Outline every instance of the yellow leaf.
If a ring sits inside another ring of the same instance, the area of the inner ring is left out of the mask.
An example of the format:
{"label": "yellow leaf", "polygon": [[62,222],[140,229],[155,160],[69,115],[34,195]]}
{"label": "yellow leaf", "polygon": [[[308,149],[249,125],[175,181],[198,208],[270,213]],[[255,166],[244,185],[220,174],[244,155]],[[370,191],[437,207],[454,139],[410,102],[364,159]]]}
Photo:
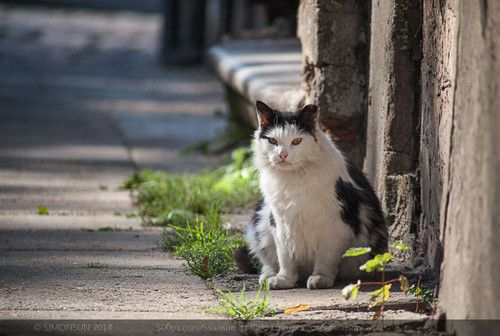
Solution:
{"label": "yellow leaf", "polygon": [[284,313],[287,314],[291,314],[302,311],[307,310],[312,306],[309,304],[300,304],[293,307],[289,307],[284,310]]}

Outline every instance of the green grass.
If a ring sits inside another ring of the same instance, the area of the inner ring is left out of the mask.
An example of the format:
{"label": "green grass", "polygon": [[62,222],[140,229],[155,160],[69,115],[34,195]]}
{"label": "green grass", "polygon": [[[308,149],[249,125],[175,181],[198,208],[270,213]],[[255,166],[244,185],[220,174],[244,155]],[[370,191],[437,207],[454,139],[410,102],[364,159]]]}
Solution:
{"label": "green grass", "polygon": [[37,209],[37,213],[40,215],[48,215],[49,213],[49,211],[47,207],[43,205],[38,205]]}
{"label": "green grass", "polygon": [[408,293],[414,297],[423,299],[428,305],[432,307],[437,301],[436,297],[435,299],[435,294],[433,289],[428,289],[421,287],[420,287],[415,284],[414,284],[409,287]]}
{"label": "green grass", "polygon": [[134,174],[124,183],[123,187],[131,191],[132,197],[138,207],[138,212],[142,219],[144,224],[165,226],[170,225],[182,226],[187,222],[193,223],[196,217],[203,218],[214,209],[218,209],[225,214],[237,208],[244,208],[255,203],[259,195],[255,169],[249,163],[249,150],[241,148],[234,151],[232,155],[232,163],[216,169],[205,170],[196,174],[170,174],[165,172],[145,170]]}
{"label": "green grass", "polygon": [[175,231],[175,235],[164,236],[164,249],[173,249],[176,256],[185,260],[190,272],[201,277],[203,279],[207,279],[217,275],[223,275],[236,267],[233,255],[235,249],[243,245],[244,241],[241,237],[229,235],[228,231],[221,227],[219,218],[220,214],[214,212],[205,219],[196,218],[194,223],[187,223],[185,227],[172,226]]}
{"label": "green grass", "polygon": [[222,314],[240,320],[250,320],[259,317],[271,316],[277,313],[269,307],[269,287],[266,282],[257,292],[254,298],[247,298],[245,295],[245,287],[243,287],[238,295],[236,295],[231,292],[224,292],[216,288],[216,293],[218,294],[220,303],[217,307],[207,309],[207,312]]}
{"label": "green grass", "polygon": [[241,237],[231,236],[224,226],[224,214],[236,209],[251,206],[257,201],[259,194],[255,170],[250,164],[250,153],[248,149],[240,148],[232,152],[232,160],[229,164],[215,169],[205,170],[196,174],[171,174],[164,172],[141,171],[133,175],[124,183],[123,188],[130,190],[133,199],[138,208],[138,214],[146,225],[168,226],[174,230],[164,231],[162,246],[164,250],[173,251],[177,257],[184,259],[190,271],[204,279],[223,274],[235,268],[234,251],[245,243]]}
{"label": "green grass", "polygon": [[139,215],[137,211],[115,211],[112,213],[116,216],[123,216],[127,218],[131,218],[138,217]]}

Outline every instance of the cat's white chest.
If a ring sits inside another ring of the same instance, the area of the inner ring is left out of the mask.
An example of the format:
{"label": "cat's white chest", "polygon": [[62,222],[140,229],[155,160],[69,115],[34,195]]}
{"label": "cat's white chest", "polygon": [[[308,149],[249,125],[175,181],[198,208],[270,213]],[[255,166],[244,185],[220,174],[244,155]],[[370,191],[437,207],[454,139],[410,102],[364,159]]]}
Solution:
{"label": "cat's white chest", "polygon": [[304,177],[300,180],[268,179],[262,187],[263,193],[270,205],[276,218],[278,235],[283,247],[291,251],[296,257],[307,263],[307,260],[312,259],[324,239],[331,239],[330,231],[338,220],[338,205],[334,198],[334,189],[333,178],[316,176],[314,177]]}
{"label": "cat's white chest", "polygon": [[293,226],[296,226],[303,222],[305,217],[312,214],[315,210],[316,207],[311,198],[311,189],[302,187],[296,184],[297,185],[290,185],[278,187],[272,192],[271,191],[273,201],[272,204],[274,209],[279,215],[284,223],[289,225],[296,224]]}
{"label": "cat's white chest", "polygon": [[329,176],[307,176],[300,179],[272,179],[269,176],[262,189],[264,195],[273,208],[285,223],[290,225],[294,224],[298,225],[306,219],[311,226],[321,221],[323,216],[328,213],[331,218],[333,212],[337,211],[337,203],[334,198],[334,179]]}

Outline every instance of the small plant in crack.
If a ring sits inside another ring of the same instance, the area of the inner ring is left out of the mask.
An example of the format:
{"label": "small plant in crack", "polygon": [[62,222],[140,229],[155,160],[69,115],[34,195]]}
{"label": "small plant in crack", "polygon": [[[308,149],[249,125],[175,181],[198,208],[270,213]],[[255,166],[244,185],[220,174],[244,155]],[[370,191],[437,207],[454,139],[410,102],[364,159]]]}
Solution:
{"label": "small plant in crack", "polygon": [[235,268],[235,264],[233,255],[235,250],[244,244],[243,239],[240,237],[230,235],[228,230],[221,227],[220,212],[216,207],[203,219],[197,217],[194,223],[187,222],[184,227],[171,225],[169,226],[175,230],[173,235],[164,235],[164,249],[173,249],[174,255],[184,260],[192,273],[199,276],[203,279],[207,279],[217,275],[222,275]]}
{"label": "small plant in crack", "polygon": [[243,286],[238,296],[229,291],[224,292],[216,288],[216,292],[219,297],[220,304],[216,307],[207,309],[206,312],[221,314],[240,320],[250,320],[259,317],[272,316],[276,314],[276,311],[270,308],[269,301],[269,286],[266,280],[258,290],[253,298],[247,298],[245,294],[245,287]]}
{"label": "small plant in crack", "polygon": [[[386,266],[393,258],[393,254],[389,252],[385,252],[384,254],[378,254],[360,266],[360,270],[370,273],[375,272],[381,272],[382,281],[362,282],[359,279],[356,284],[351,284],[343,288],[342,293],[343,297],[347,300],[352,299],[356,299],[360,286],[377,285],[383,286],[371,292],[369,308],[376,308],[375,312],[372,318],[375,320],[383,317],[385,302],[390,298],[390,291],[393,283],[399,282],[401,288],[405,294],[410,290],[409,281],[405,276],[401,275],[397,278],[386,280],[385,273]],[[371,252],[371,248],[367,247],[358,247],[349,249],[344,253],[344,257],[355,257],[366,254]],[[390,245],[395,250],[403,251],[408,250],[410,247],[400,242],[398,242]]]}
{"label": "small plant in crack", "polygon": [[413,296],[417,299],[417,302],[415,312],[419,312],[419,303],[423,303],[428,305],[431,310],[431,315],[434,316],[437,308],[438,299],[436,297],[436,289],[431,289],[425,288],[421,286],[421,276],[419,276],[417,283],[410,286],[407,293]]}
{"label": "small plant in crack", "polygon": [[37,208],[37,213],[40,215],[49,215],[49,211],[47,207],[43,205],[38,205]]}

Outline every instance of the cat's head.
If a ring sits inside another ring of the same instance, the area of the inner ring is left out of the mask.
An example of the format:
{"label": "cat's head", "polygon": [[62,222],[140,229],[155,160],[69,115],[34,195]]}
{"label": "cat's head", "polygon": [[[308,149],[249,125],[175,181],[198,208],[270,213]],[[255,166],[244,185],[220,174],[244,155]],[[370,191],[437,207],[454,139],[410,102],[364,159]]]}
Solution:
{"label": "cat's head", "polygon": [[281,112],[271,108],[261,101],[257,101],[256,104],[259,127],[255,134],[255,153],[258,163],[276,170],[293,170],[303,168],[309,163],[315,161],[315,156],[318,148],[317,137],[319,131],[318,120],[318,106],[310,104],[295,112]]}

